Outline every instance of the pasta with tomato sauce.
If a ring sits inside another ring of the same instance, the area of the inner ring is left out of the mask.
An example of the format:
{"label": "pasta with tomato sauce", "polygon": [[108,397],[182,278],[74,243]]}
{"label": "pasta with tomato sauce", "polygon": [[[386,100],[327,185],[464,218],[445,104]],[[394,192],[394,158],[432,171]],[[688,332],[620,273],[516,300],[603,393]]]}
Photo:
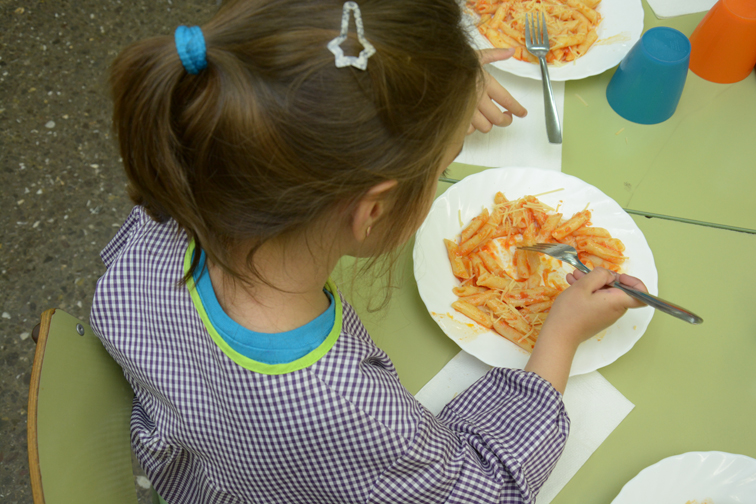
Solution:
{"label": "pasta with tomato sauce", "polygon": [[597,30],[602,18],[596,9],[601,0],[467,0],[467,7],[479,15],[478,29],[496,48],[515,48],[514,58],[523,61],[537,63],[538,59],[531,55],[525,47],[525,15],[539,12],[546,20],[549,42],[551,49],[546,57],[547,63],[560,64],[573,61],[586,53],[598,39]]}
{"label": "pasta with tomato sauce", "polygon": [[619,239],[613,238],[607,230],[591,225],[591,212],[587,208],[565,220],[562,214],[542,203],[535,196],[526,196],[510,202],[500,191],[495,195],[493,210],[485,209],[466,226],[454,240],[444,239],[453,274],[461,283],[453,290],[458,299],[451,305],[454,309],[482,326],[495,331],[528,352],[532,351],[541,328],[556,297],[568,287],[561,264],[558,260],[536,252],[520,250],[516,247],[544,243],[566,243],[576,248],[580,260],[590,268],[603,267],[619,273],[625,258],[625,246]]}

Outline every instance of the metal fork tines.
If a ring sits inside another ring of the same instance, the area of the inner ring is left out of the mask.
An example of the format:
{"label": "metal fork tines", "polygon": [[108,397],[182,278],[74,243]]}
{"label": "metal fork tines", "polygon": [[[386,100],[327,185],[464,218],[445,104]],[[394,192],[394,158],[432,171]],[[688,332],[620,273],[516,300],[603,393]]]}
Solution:
{"label": "metal fork tines", "polygon": [[544,103],[546,122],[546,126],[548,137],[550,143],[562,143],[562,134],[555,101],[547,67],[546,57],[550,49],[545,15],[535,12],[535,23],[531,23],[532,17],[526,13],[525,24],[525,42],[526,48],[533,56],[538,57],[541,69],[544,97]]}
{"label": "metal fork tines", "polygon": [[529,246],[520,246],[518,249],[543,253],[551,256],[568,263],[585,273],[589,273],[591,270],[584,265],[578,258],[576,250],[571,246],[563,244],[546,244],[540,243]]}

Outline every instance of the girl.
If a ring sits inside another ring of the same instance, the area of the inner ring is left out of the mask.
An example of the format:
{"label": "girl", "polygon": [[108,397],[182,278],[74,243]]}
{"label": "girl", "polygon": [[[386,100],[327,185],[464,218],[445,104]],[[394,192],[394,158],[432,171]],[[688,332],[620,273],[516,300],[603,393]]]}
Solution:
{"label": "girl", "polygon": [[[344,255],[376,258],[409,240],[429,210],[439,176],[459,152],[473,117],[486,128],[476,110],[486,79],[460,25],[460,10],[455,0],[363,0],[359,3],[303,0],[231,0],[202,29],[181,27],[174,37],[155,38],[128,47],[113,63],[114,124],[136,208],[101,255],[108,269],[97,285],[91,323],[135,390],[131,424],[133,451],[159,494],[169,503],[438,503],[532,502],[562,452],[570,424],[560,398],[577,344],[615,321],[634,301],[617,290],[603,288],[614,279],[607,270],[567,277],[572,286],[557,299],[526,370],[494,369],[434,417],[403,388],[387,355],[377,348],[328,275]],[[512,116],[486,114],[487,97],[479,108],[496,123],[505,124]],[[516,116],[525,113],[514,101],[509,108]]]}

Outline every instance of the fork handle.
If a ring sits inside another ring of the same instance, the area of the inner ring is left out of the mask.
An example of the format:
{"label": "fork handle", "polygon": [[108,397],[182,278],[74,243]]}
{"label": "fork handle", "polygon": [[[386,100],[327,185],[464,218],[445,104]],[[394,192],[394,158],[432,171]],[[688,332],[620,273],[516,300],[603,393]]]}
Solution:
{"label": "fork handle", "polygon": [[541,67],[545,114],[547,134],[550,143],[558,144],[562,144],[562,134],[557,111],[556,104],[546,62],[545,57],[539,57],[540,67]]}
{"label": "fork handle", "polygon": [[[662,299],[656,296],[637,290],[615,281],[613,287],[618,288],[630,296],[635,298],[647,305],[680,319],[692,324],[699,324],[703,322],[703,319],[697,315],[679,306]],[[576,261],[575,263],[571,262],[573,266],[585,273],[589,273],[592,271],[580,262]]]}
{"label": "fork handle", "polygon": [[703,322],[703,319],[697,315],[679,306],[647,293],[642,292],[624,285],[615,280],[613,286],[623,291],[630,296],[635,298],[648,305],[663,312],[692,324],[699,324]]}

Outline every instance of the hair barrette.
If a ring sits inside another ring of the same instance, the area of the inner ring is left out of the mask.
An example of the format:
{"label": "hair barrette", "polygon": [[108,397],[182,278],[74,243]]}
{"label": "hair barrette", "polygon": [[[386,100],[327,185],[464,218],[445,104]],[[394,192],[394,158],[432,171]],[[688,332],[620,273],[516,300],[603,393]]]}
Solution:
{"label": "hair barrette", "polygon": [[206,47],[204,37],[201,28],[198,26],[186,27],[188,26],[179,26],[175,31],[174,38],[178,54],[183,65],[186,71],[191,74],[197,74],[202,70],[207,67],[206,54]]}
{"label": "hair barrette", "polygon": [[[335,64],[337,68],[342,68],[348,66],[352,66],[361,70],[366,70],[369,57],[376,53],[376,49],[364,38],[364,31],[360,9],[356,2],[350,1],[346,1],[343,6],[340,35],[329,42],[327,48],[335,55]],[[357,57],[344,55],[341,45],[346,39],[348,34],[350,11],[354,11],[354,16],[358,39],[363,48]]]}

